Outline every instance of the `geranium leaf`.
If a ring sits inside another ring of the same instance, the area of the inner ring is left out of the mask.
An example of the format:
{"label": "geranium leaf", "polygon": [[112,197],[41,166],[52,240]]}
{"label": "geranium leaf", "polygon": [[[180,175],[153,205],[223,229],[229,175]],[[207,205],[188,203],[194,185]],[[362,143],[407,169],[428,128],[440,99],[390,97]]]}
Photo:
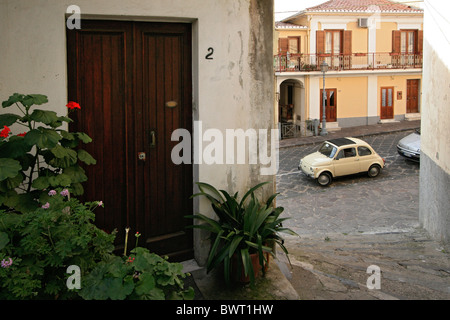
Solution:
{"label": "geranium leaf", "polygon": [[40,128],[29,131],[25,137],[25,142],[30,145],[37,145],[40,149],[48,148],[50,149],[55,147],[59,141],[62,137],[55,131],[51,129],[47,129],[40,127]]}
{"label": "geranium leaf", "polygon": [[67,140],[74,140],[75,138],[74,134],[66,131],[65,130],[61,130],[59,131],[62,137]]}
{"label": "geranium leaf", "polygon": [[84,169],[77,165],[75,165],[64,169],[64,173],[71,179],[72,183],[78,183],[85,182],[87,179]]}
{"label": "geranium leaf", "polygon": [[6,157],[16,159],[21,157],[28,153],[31,149],[31,146],[25,142],[24,138],[15,136],[11,136],[13,137],[10,137],[9,141],[4,143],[0,146],[0,157]]}
{"label": "geranium leaf", "polygon": [[0,158],[0,181],[2,181],[8,178],[12,178],[16,177],[19,172],[22,168],[19,161],[13,159],[7,158]]}
{"label": "geranium leaf", "polygon": [[40,105],[48,102],[47,96],[39,94],[28,94],[30,95],[23,96],[23,97],[20,102],[25,106],[29,107],[33,105]]}
{"label": "geranium leaf", "polygon": [[79,196],[84,194],[84,189],[81,183],[73,183],[69,186],[71,186],[71,191],[74,196]]}
{"label": "geranium leaf", "polygon": [[92,140],[88,135],[84,133],[78,132],[77,135],[80,140],[84,143],[88,143],[92,142]]}
{"label": "geranium leaf", "polygon": [[15,93],[14,94],[10,96],[8,100],[2,102],[2,107],[5,108],[10,106],[17,102],[20,102],[24,97],[24,95],[23,94]]}
{"label": "geranium leaf", "polygon": [[35,179],[32,184],[32,187],[41,190],[43,190],[49,187],[49,180],[47,176],[42,176]]}
{"label": "geranium leaf", "polygon": [[1,250],[8,244],[9,240],[8,234],[4,232],[0,232],[0,250]]}
{"label": "geranium leaf", "polygon": [[48,125],[58,120],[58,118],[56,112],[52,111],[46,111],[37,109],[33,111],[33,112],[30,116],[31,120],[44,123],[44,124]]}
{"label": "geranium leaf", "polygon": [[79,149],[78,152],[78,159],[83,162],[89,165],[94,165],[96,164],[96,160],[86,151],[82,149]]}
{"label": "geranium leaf", "polygon": [[3,128],[3,126],[10,126],[16,122],[18,120],[22,117],[15,114],[1,114],[0,117],[0,127]]}

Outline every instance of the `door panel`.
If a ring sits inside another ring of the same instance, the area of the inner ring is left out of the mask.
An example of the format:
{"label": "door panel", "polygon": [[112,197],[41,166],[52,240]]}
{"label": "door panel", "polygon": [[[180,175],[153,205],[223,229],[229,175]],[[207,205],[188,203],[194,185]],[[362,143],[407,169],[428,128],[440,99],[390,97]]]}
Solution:
{"label": "door panel", "polygon": [[[326,119],[327,122],[336,122],[337,118],[337,94],[336,96],[337,89],[325,89],[326,93],[325,105]],[[322,119],[323,115],[323,89],[321,89],[320,92],[320,119]]]}
{"label": "door panel", "polygon": [[418,100],[419,84],[419,80],[417,79],[413,79],[415,80],[407,80],[407,113],[419,113]]}
{"label": "door panel", "polygon": [[[174,165],[171,160],[171,150],[175,143],[170,140],[173,129],[184,128],[192,132],[191,81],[191,36],[190,25],[185,24],[93,21],[83,21],[83,29],[68,32],[69,99],[80,103],[82,109],[71,129],[86,132],[94,141],[85,147],[97,160],[97,165],[86,167],[88,180],[85,184],[85,201],[103,200],[105,208],[96,210],[96,223],[107,231],[118,230],[117,245],[124,244],[125,227],[131,227],[129,239],[134,244],[134,235],[138,230],[142,235],[139,239],[139,245],[146,245],[150,250],[159,254],[166,254],[178,260],[192,257],[192,232],[187,232],[185,226],[191,222],[183,217],[192,213],[192,202],[188,199],[192,193],[192,166],[186,164]],[[167,101],[175,101],[177,106],[170,108],[166,107]],[[138,155],[145,155],[144,159]]]}
{"label": "door panel", "polygon": [[380,118],[383,119],[393,119],[394,117],[394,109],[393,105],[394,97],[394,87],[381,87],[381,99]]}
{"label": "door panel", "polygon": [[357,173],[360,171],[359,157],[358,157],[356,152],[356,148],[349,148],[340,150],[338,154],[333,161],[335,176],[340,176],[352,174]]}

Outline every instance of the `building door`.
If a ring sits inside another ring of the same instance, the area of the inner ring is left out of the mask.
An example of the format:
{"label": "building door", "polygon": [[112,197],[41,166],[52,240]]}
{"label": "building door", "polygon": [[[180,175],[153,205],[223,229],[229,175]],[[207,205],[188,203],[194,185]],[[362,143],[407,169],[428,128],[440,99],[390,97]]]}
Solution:
{"label": "building door", "polygon": [[407,113],[418,113],[419,111],[418,95],[419,89],[419,81],[418,79],[415,79],[411,80],[407,80],[407,95],[406,100],[407,98]]}
{"label": "building door", "polygon": [[380,118],[383,119],[393,119],[394,117],[393,97],[394,91],[394,87],[381,87],[381,99]]}
{"label": "building door", "polygon": [[192,231],[185,227],[192,222],[183,217],[192,213],[193,205],[189,198],[193,192],[192,168],[190,164],[175,165],[171,160],[171,151],[176,142],[171,142],[171,133],[178,128],[184,128],[192,132],[191,77],[191,24],[96,21],[82,20],[82,30],[67,30],[69,100],[80,102],[81,108],[76,114],[76,118],[70,129],[87,133],[94,140],[83,147],[97,159],[97,164],[85,167],[88,180],[84,184],[84,201],[103,200],[105,207],[96,209],[96,224],[106,231],[118,230],[116,241],[119,249],[125,243],[125,229],[129,227],[128,249],[134,248],[136,231],[141,234],[138,245],[147,247],[153,252],[170,256],[174,261],[193,257]]}
{"label": "building door", "polygon": [[[325,99],[325,103],[326,121],[329,122],[336,122],[337,118],[337,94],[336,96],[337,89],[325,89],[326,94]],[[321,89],[320,92],[320,120],[322,120],[323,116],[323,89]]]}

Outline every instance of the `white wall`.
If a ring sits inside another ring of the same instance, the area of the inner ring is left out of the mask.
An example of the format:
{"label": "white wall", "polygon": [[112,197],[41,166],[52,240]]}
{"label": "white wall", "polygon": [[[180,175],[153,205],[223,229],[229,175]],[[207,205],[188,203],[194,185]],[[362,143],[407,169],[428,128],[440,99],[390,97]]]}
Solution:
{"label": "white wall", "polygon": [[424,31],[423,79],[422,86],[423,93],[421,107],[421,160],[420,183],[420,205],[419,216],[421,222],[434,238],[449,243],[450,239],[450,129],[450,63],[449,59],[450,45],[450,37],[448,31],[450,27],[448,16],[450,5],[448,1],[437,1],[425,0]]}

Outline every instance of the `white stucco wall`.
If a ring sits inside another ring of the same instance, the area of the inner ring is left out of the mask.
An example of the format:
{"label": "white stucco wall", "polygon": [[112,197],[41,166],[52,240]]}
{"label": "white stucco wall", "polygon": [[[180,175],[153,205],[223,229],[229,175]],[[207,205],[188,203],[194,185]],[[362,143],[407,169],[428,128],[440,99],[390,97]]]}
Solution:
{"label": "white stucco wall", "polygon": [[[203,131],[212,128],[220,129],[225,137],[225,129],[271,129],[273,125],[273,79],[272,66],[273,0],[136,0],[132,1],[110,0],[0,0],[0,100],[4,101],[15,92],[27,94],[38,93],[47,95],[50,101],[46,106],[61,115],[66,114],[67,93],[66,38],[66,9],[74,4],[80,7],[83,18],[148,21],[183,22],[193,23],[193,99],[194,119],[202,121]],[[195,166],[193,180],[207,182],[221,188],[242,193],[245,189],[261,181],[274,181],[272,176],[260,176],[259,165],[202,165]],[[209,47],[214,48],[213,60],[205,59]],[[211,210],[207,204],[200,203],[200,211]],[[272,193],[273,189],[266,192]]]}
{"label": "white stucco wall", "polygon": [[423,84],[421,130],[421,160],[420,183],[420,221],[433,237],[444,242],[450,242],[450,132],[450,115],[449,111],[450,105],[450,62],[448,54],[450,50],[450,37],[448,33],[450,29],[450,24],[446,14],[450,9],[450,3],[446,1],[435,1],[425,0],[423,75]]}

